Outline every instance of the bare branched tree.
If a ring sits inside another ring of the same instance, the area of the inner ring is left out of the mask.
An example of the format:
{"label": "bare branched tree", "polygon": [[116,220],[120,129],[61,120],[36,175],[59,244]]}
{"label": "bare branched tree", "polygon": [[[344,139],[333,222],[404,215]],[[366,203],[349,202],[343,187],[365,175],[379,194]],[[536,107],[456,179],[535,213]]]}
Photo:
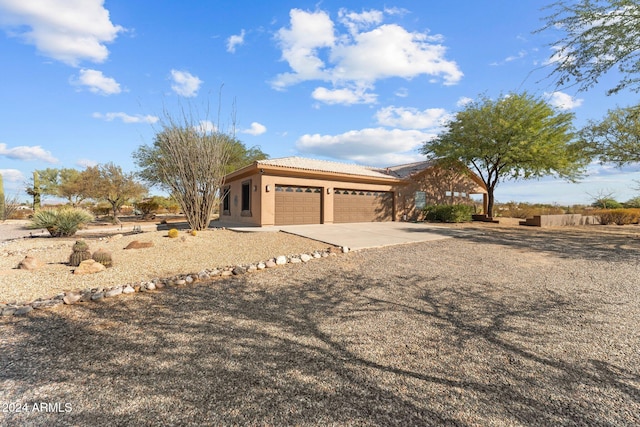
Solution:
{"label": "bare branched tree", "polygon": [[192,111],[181,109],[181,117],[176,118],[165,110],[163,119],[160,123],[161,129],[157,132],[152,146],[143,145],[133,155],[138,166],[142,168],[138,175],[151,185],[157,185],[169,191],[179,204],[190,227],[194,230],[202,230],[207,228],[214,208],[219,202],[220,192],[224,184],[224,178],[229,158],[230,142],[235,140],[233,131],[228,133],[221,131],[218,124],[213,125],[206,114],[203,120],[196,120]]}

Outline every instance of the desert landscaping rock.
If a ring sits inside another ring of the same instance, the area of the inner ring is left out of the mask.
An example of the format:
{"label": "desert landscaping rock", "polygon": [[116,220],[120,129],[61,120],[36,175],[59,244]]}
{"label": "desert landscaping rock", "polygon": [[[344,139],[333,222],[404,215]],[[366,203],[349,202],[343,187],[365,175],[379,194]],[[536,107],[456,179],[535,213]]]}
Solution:
{"label": "desert landscaping rock", "polygon": [[103,299],[105,294],[103,293],[105,292],[96,292],[91,295],[91,300],[94,301],[98,301]]}
{"label": "desert landscaping rock", "polygon": [[135,240],[131,242],[123,249],[129,250],[130,249],[139,249],[150,248],[154,246],[154,242],[146,241],[142,242],[142,241]]}
{"label": "desert landscaping rock", "polygon": [[105,298],[111,298],[119,295],[122,294],[123,290],[123,288],[121,287],[116,287],[109,290],[104,293]]}
{"label": "desert landscaping rock", "polygon": [[303,262],[307,262],[311,260],[312,258],[313,257],[307,254],[301,254],[300,256],[300,260]]}
{"label": "desert landscaping rock", "polygon": [[265,263],[265,267],[268,268],[273,268],[277,266],[276,262],[273,260],[269,260]]}
{"label": "desert landscaping rock", "polygon": [[13,307],[6,307],[2,309],[0,313],[3,316],[13,316],[17,310],[17,308]]}
{"label": "desert landscaping rock", "polygon": [[130,285],[126,285],[123,289],[123,294],[128,294],[135,293],[135,289]]}
{"label": "desert landscaping rock", "polygon": [[232,273],[234,275],[241,275],[247,273],[247,269],[245,267],[239,266],[237,266],[233,268]]}
{"label": "desert landscaping rock", "polygon": [[78,293],[68,293],[63,297],[63,302],[68,305],[71,305],[76,303],[80,301],[82,295]]}
{"label": "desert landscaping rock", "polygon": [[102,264],[92,259],[88,259],[81,262],[79,266],[74,270],[73,275],[82,275],[95,274],[106,270],[106,267]]}
{"label": "desert landscaping rock", "polygon": [[32,256],[27,255],[18,265],[18,269],[20,269],[30,271],[41,269],[44,265],[44,263],[38,259]]}
{"label": "desert landscaping rock", "polygon": [[26,305],[28,306],[18,307],[14,313],[15,316],[18,316],[25,315],[33,311],[33,307],[29,305]]}
{"label": "desert landscaping rock", "polygon": [[283,255],[276,257],[275,262],[276,265],[283,265],[287,263],[287,257]]}

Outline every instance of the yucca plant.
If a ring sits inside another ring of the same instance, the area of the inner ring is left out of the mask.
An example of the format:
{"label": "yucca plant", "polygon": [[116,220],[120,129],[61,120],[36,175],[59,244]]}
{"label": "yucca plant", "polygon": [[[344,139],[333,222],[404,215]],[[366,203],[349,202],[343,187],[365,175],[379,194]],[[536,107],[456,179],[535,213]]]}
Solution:
{"label": "yucca plant", "polygon": [[73,236],[80,228],[95,219],[90,213],[82,209],[76,208],[63,207],[58,209],[42,209],[35,212],[31,222],[28,227],[32,229],[41,229],[45,227],[52,237],[64,237]]}

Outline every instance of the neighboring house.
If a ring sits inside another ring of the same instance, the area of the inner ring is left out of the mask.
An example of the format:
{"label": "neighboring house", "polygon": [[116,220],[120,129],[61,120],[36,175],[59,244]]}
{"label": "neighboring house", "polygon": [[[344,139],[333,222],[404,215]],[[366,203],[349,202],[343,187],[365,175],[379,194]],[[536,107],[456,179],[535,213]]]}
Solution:
{"label": "neighboring house", "polygon": [[286,157],[258,161],[226,175],[220,212],[220,221],[257,226],[412,220],[421,219],[422,208],[428,204],[470,203],[470,194],[483,194],[486,208],[486,188],[480,179],[465,167],[457,171],[440,167],[429,161],[381,168],[296,157]]}

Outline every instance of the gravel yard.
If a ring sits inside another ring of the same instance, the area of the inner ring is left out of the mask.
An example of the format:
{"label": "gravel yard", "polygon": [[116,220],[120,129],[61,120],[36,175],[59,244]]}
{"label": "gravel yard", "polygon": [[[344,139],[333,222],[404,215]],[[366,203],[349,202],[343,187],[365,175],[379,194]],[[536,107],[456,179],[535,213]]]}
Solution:
{"label": "gravel yard", "polygon": [[[61,292],[79,290],[86,288],[106,287],[171,276],[180,273],[196,273],[206,268],[217,268],[267,260],[275,256],[294,254],[327,248],[327,244],[283,233],[239,233],[218,228],[198,232],[195,237],[182,230],[178,238],[167,238],[167,231],[156,231],[125,235],[117,239],[101,233],[79,235],[65,239],[44,237],[22,239],[0,244],[0,302],[28,302],[38,298],[52,297]],[[100,273],[89,275],[72,275],[74,268],[67,265],[73,244],[79,239],[85,239],[92,253],[101,248],[112,253],[114,266]],[[35,271],[20,270],[15,267],[29,254],[43,262],[45,266]],[[153,247],[138,249],[123,249],[134,240],[153,243]]]}
{"label": "gravel yard", "polygon": [[[195,285],[34,312],[24,317],[0,318],[0,425],[373,425],[556,426],[560,425],[623,426],[640,425],[640,266],[640,240],[636,234],[470,227],[457,238],[361,251]],[[49,411],[35,411],[43,403]]]}

